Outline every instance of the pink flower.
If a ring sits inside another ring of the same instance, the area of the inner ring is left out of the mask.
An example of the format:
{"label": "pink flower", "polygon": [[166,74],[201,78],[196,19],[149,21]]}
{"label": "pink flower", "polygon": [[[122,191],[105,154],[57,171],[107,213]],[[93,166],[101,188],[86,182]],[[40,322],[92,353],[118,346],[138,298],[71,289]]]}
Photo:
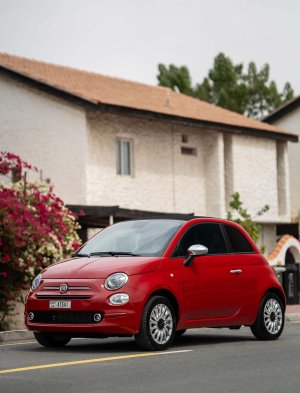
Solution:
{"label": "pink flower", "polygon": [[4,263],[8,263],[10,260],[10,256],[7,254],[6,253],[2,259],[3,264]]}

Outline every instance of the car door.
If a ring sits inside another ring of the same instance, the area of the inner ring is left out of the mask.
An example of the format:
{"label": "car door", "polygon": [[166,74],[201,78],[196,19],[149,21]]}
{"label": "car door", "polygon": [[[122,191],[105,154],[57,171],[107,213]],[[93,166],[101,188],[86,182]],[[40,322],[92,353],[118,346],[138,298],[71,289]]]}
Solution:
{"label": "car door", "polygon": [[258,290],[261,279],[261,269],[263,265],[262,262],[261,255],[255,252],[252,246],[242,231],[232,224],[224,224],[223,227],[224,234],[228,241],[229,246],[231,267],[230,271],[234,278],[234,286],[240,286],[241,296],[243,300],[242,305],[243,309],[241,314],[245,315],[249,313],[249,308],[253,307],[253,303],[257,297]]}
{"label": "car door", "polygon": [[177,256],[187,256],[187,249],[194,244],[202,244],[208,248],[208,254],[203,256],[195,256],[192,263],[189,267],[182,265],[181,270],[184,300],[183,320],[198,320],[209,319],[228,318],[236,314],[239,310],[243,301],[242,296],[242,285],[231,272],[235,266],[232,262],[224,236],[223,231],[219,223],[199,223],[189,228],[180,241],[176,249]]}

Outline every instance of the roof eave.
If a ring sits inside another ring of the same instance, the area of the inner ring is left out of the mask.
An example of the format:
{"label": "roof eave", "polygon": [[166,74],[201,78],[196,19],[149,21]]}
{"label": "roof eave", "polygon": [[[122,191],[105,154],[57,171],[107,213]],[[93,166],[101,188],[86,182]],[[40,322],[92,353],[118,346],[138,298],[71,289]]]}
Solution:
{"label": "roof eave", "polygon": [[300,96],[298,96],[284,104],[263,118],[262,121],[266,123],[272,124],[294,110],[295,109],[300,106]]}
{"label": "roof eave", "polygon": [[234,133],[235,134],[247,134],[252,136],[268,138],[284,141],[298,142],[298,135],[294,134],[282,133],[262,130],[262,129],[238,126],[222,123],[189,118],[173,115],[139,109],[132,108],[123,106],[119,106],[101,103],[98,103],[98,107],[107,111],[116,112],[123,114],[131,115],[137,117],[143,117],[150,118],[163,121],[174,122],[179,123],[184,125],[205,127],[205,128],[217,131]]}
{"label": "roof eave", "polygon": [[8,74],[12,76],[16,77],[24,82],[25,81],[43,90],[54,92],[62,93],[70,98],[73,97],[83,101],[97,106],[98,102],[99,101],[91,99],[83,95],[78,94],[74,92],[71,92],[62,88],[63,87],[53,85],[46,82],[42,80],[37,79],[25,73],[21,73],[17,71],[10,68],[4,66],[0,64],[0,70],[2,69],[4,71]]}
{"label": "roof eave", "polygon": [[241,134],[246,133],[253,136],[269,138],[284,141],[298,142],[298,135],[268,131],[256,128],[238,126],[216,122],[189,118],[157,112],[124,106],[120,106],[112,104],[103,103],[64,89],[59,86],[55,86],[38,79],[33,78],[29,75],[25,73],[21,73],[17,71],[4,66],[0,64],[0,68],[9,75],[15,77],[24,82],[24,81],[44,91],[66,99],[72,100],[81,105],[87,104],[103,109],[124,114],[157,119],[170,122],[171,121],[182,124],[193,126],[201,126],[218,131],[227,132],[231,132],[237,134]]}

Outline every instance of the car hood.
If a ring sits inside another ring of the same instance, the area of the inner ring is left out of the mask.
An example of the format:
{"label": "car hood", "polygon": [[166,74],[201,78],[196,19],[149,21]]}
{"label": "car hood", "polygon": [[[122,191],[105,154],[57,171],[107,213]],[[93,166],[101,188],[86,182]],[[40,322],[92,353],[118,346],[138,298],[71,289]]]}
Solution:
{"label": "car hood", "polygon": [[122,256],[116,257],[100,257],[80,257],[68,259],[50,266],[43,271],[43,278],[55,279],[62,278],[106,278],[111,274],[118,272],[123,272],[128,275],[132,275],[154,271],[158,268],[161,262],[161,257],[127,257]]}

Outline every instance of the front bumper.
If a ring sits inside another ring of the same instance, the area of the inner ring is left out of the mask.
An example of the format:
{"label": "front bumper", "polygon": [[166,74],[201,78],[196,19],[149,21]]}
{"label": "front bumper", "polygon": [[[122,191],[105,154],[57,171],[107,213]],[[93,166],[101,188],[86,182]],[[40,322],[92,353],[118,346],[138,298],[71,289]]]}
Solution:
{"label": "front bumper", "polygon": [[[103,280],[99,279],[70,279],[66,280],[60,279],[43,279],[36,291],[30,291],[25,307],[25,322],[26,326],[29,330],[56,333],[65,333],[69,335],[86,336],[132,335],[139,331],[141,316],[145,299],[145,293],[134,288],[127,284],[118,291],[109,291],[104,288]],[[60,313],[67,315],[68,311],[74,314],[87,313],[100,313],[102,317],[100,322],[81,323],[80,319],[74,323],[56,323],[54,317],[52,323],[29,321],[29,313],[37,314],[39,312],[44,312],[50,315]],[[113,294],[118,292],[127,293],[130,298],[129,302],[124,305],[111,305],[108,298]],[[71,301],[71,309],[49,309],[50,300],[66,300]],[[58,288],[62,283],[67,283],[70,289],[66,293],[61,294]]]}

